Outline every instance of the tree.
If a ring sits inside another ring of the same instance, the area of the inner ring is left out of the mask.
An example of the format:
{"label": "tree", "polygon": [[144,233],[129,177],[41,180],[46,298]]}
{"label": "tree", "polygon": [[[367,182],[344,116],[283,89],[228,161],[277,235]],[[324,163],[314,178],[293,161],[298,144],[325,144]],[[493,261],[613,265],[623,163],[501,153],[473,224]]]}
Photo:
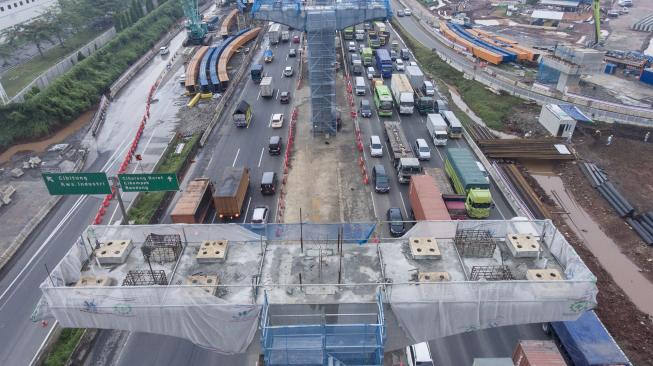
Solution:
{"label": "tree", "polygon": [[19,25],[15,25],[15,26],[7,28],[1,31],[0,32],[0,38],[4,38],[7,43],[11,46],[16,47],[22,38],[22,33],[21,29]]}
{"label": "tree", "polygon": [[152,0],[146,0],[145,5],[148,14],[150,12],[154,9],[154,6]]}
{"label": "tree", "polygon": [[50,7],[43,13],[43,18],[47,25],[48,30],[57,38],[61,47],[65,47],[64,40],[66,33],[67,27],[69,24],[66,16],[55,7]]}
{"label": "tree", "polygon": [[77,55],[77,61],[79,62],[85,59],[86,57],[80,50]]}
{"label": "tree", "polygon": [[43,51],[42,46],[43,42],[47,41],[52,43],[50,36],[50,27],[48,23],[38,17],[37,19],[29,23],[23,24],[21,26],[21,33],[25,40],[35,45],[42,58],[43,56]]}

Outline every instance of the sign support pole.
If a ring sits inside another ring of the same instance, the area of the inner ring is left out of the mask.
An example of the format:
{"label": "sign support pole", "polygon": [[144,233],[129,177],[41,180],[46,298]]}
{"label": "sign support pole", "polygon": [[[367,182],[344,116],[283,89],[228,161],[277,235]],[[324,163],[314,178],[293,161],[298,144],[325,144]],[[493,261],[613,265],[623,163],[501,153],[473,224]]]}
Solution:
{"label": "sign support pole", "polygon": [[122,216],[121,225],[125,225],[128,221],[127,222],[128,218],[126,210],[124,206],[124,202],[123,202],[118,181],[118,177],[115,175],[112,179],[116,188],[116,195],[122,214]]}

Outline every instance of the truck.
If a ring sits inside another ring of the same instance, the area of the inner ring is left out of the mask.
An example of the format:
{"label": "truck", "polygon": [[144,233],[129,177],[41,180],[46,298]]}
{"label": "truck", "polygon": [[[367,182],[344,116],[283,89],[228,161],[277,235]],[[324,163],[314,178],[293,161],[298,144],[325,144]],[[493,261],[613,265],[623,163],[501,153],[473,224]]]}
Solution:
{"label": "truck", "polygon": [[445,164],[445,170],[448,176],[452,181],[455,192],[460,195],[465,195],[465,206],[468,216],[472,218],[488,218],[493,204],[492,197],[490,191],[490,184],[476,163],[476,160],[470,150],[462,148],[448,148],[446,153]]}
{"label": "truck", "polygon": [[373,62],[373,52],[371,48],[367,47],[368,48],[363,48],[362,54],[362,58],[363,64],[365,67],[372,66]]}
{"label": "truck", "polygon": [[601,365],[622,366],[631,365],[631,363],[606,329],[593,310],[584,312],[576,321],[566,321],[547,323],[543,324],[545,331],[553,333],[554,337],[568,358],[573,366],[597,366]]}
{"label": "truck", "polygon": [[384,124],[384,133],[389,146],[389,153],[398,178],[399,183],[405,184],[409,183],[411,177],[422,173],[422,168],[420,165],[419,161],[415,156],[411,147],[401,127],[400,122],[394,121],[386,121]]}
{"label": "truck", "polygon": [[437,104],[433,97],[424,94],[421,89],[414,89],[414,96],[415,106],[420,114],[424,115],[428,115],[428,114],[437,112]]}
{"label": "truck", "polygon": [[373,49],[376,49],[380,47],[380,42],[378,34],[376,31],[370,30],[367,35],[368,35],[368,46]]}
{"label": "truck", "polygon": [[267,49],[264,53],[264,62],[266,63],[270,63],[273,61],[274,57],[273,51],[271,49]]}
{"label": "truck", "polygon": [[461,138],[463,134],[463,130],[461,122],[457,118],[453,112],[454,111],[447,110],[439,112],[448,124],[448,133],[450,138]]}
{"label": "truck", "polygon": [[384,46],[389,38],[389,34],[387,30],[386,24],[382,22],[375,22],[374,25],[376,31],[379,39],[380,45],[380,46]]}
{"label": "truck", "polygon": [[427,115],[426,126],[430,136],[435,146],[446,146],[448,139],[447,125],[441,115],[432,113]]}
{"label": "truck", "polygon": [[278,44],[279,42],[281,30],[281,24],[277,23],[275,23],[270,26],[268,33],[268,37],[270,44]]}
{"label": "truck", "polygon": [[264,68],[262,64],[255,64],[251,66],[250,72],[252,80],[256,83],[260,83],[262,79],[263,75],[263,70]]}
{"label": "truck", "polygon": [[539,365],[554,366],[565,366],[567,365],[554,342],[546,340],[520,340],[513,354],[512,360],[515,366],[535,366]]}
{"label": "truck", "polygon": [[451,219],[456,220],[464,220],[468,218],[466,213],[465,204],[465,196],[456,194],[453,190],[449,179],[444,171],[440,168],[425,168],[424,172],[435,180],[436,184],[441,192],[442,198]]}
{"label": "truck", "polygon": [[355,28],[355,37],[356,41],[364,41],[365,39],[365,31],[363,27],[364,26],[358,25]]}
{"label": "truck", "polygon": [[352,27],[346,27],[343,32],[343,38],[346,40],[353,40],[354,38],[354,28]]}
{"label": "truck", "polygon": [[260,88],[261,88],[260,92],[262,97],[272,97],[274,93],[274,88],[273,90],[272,84],[273,78],[270,76],[265,76],[267,77],[263,77],[262,81],[260,83]]}
{"label": "truck", "polygon": [[354,61],[353,59],[352,70],[353,74],[356,75],[362,75],[364,71],[364,68],[362,63],[360,59],[355,59]]}
{"label": "truck", "polygon": [[411,216],[414,220],[421,221],[444,220],[451,220],[447,209],[437,185],[434,179],[428,175],[418,175],[410,178],[408,195],[411,208]]}
{"label": "truck", "polygon": [[217,217],[222,220],[232,220],[240,217],[245,199],[248,191],[250,178],[248,167],[228,167],[223,170],[221,178],[216,188],[213,198]]}
{"label": "truck", "polygon": [[284,42],[288,42],[290,39],[290,32],[287,30],[283,30],[281,33],[281,41]]}
{"label": "truck", "polygon": [[[406,75],[400,74],[395,74],[391,79],[391,89],[394,101],[397,108],[400,114],[412,114],[414,110],[414,92],[410,84]],[[378,56],[380,50],[376,52]]]}
{"label": "truck", "polygon": [[178,224],[200,224],[204,222],[208,212],[213,210],[214,206],[213,198],[214,192],[214,188],[209,178],[196,178],[188,183],[186,189],[182,192],[181,196],[175,205],[171,213],[171,222]]}
{"label": "truck", "polygon": [[404,74],[408,79],[414,93],[414,98],[418,111],[422,114],[434,113],[436,110],[436,105],[433,96],[429,96],[425,94],[422,87],[423,87],[425,80],[424,75],[418,66],[411,66],[406,66]]}
{"label": "truck", "polygon": [[393,69],[393,63],[390,57],[389,53],[387,49],[377,49],[375,57],[376,57],[376,67],[381,73],[383,78],[391,78]]}
{"label": "truck", "polygon": [[243,100],[242,99],[237,106],[232,115],[233,122],[236,127],[248,127],[251,121],[253,114],[252,108],[251,108],[250,104]]}

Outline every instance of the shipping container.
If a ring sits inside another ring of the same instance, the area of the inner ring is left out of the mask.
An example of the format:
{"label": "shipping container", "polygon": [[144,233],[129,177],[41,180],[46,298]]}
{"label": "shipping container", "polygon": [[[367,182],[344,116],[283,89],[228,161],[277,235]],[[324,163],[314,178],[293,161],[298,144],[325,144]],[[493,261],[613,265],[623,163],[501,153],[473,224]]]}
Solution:
{"label": "shipping container", "polygon": [[189,182],[187,187],[181,194],[181,196],[175,205],[171,213],[171,219],[173,223],[180,224],[199,224],[203,222],[208,212],[214,207],[213,198],[214,189],[212,184],[208,178],[198,178]]}
{"label": "shipping container", "polygon": [[567,366],[567,365],[554,342],[550,341],[526,340],[522,340],[518,344],[513,354],[512,360],[513,360],[515,366]]}
{"label": "shipping container", "polygon": [[645,83],[653,85],[653,68],[647,68],[643,70],[640,76],[640,81],[644,82]]}
{"label": "shipping container", "polygon": [[240,217],[246,195],[249,188],[249,172],[247,167],[229,167],[223,170],[223,174],[215,189],[214,200],[218,218],[225,220],[229,220],[236,219]]}
{"label": "shipping container", "polygon": [[409,200],[412,211],[412,217],[416,220],[420,221],[425,220],[451,220],[446,206],[442,198],[442,194],[439,189],[434,178],[429,175],[416,175],[410,178],[409,191]]}

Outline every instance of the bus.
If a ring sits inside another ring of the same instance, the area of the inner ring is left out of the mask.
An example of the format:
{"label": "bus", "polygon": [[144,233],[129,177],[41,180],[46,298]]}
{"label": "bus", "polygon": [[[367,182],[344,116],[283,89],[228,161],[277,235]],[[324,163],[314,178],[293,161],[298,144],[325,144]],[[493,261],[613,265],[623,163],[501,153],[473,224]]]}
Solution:
{"label": "bus", "polygon": [[387,49],[378,49],[376,52],[376,67],[381,71],[383,78],[391,78],[393,69],[393,63],[391,59],[390,55]]}
{"label": "bus", "polygon": [[354,36],[354,28],[352,27],[348,27],[344,29],[343,35],[345,40],[353,40]]}
{"label": "bus", "polygon": [[373,52],[371,48],[367,47],[363,48],[362,55],[362,62],[365,67],[372,66],[373,64]]}
{"label": "bus", "polygon": [[383,22],[375,22],[374,24],[379,40],[381,46],[385,45],[388,38],[389,38],[389,34],[387,30],[386,24]]}
{"label": "bus", "polygon": [[375,84],[374,91],[374,102],[377,108],[377,112],[379,116],[386,117],[391,117],[393,114],[393,101],[392,96],[390,90],[386,85],[380,84]]}

